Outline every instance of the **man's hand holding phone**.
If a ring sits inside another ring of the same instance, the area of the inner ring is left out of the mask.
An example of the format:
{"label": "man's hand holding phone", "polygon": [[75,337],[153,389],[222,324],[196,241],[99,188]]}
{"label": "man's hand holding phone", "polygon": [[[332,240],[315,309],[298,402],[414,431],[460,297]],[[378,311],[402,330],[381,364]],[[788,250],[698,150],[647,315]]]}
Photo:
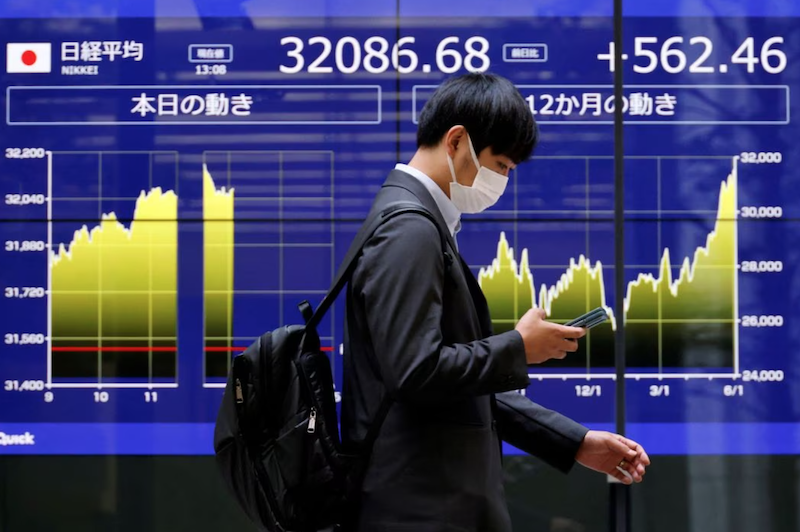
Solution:
{"label": "man's hand holding phone", "polygon": [[546,321],[546,314],[544,310],[539,308],[532,308],[519,320],[515,328],[521,334],[525,347],[527,364],[539,364],[551,359],[562,359],[566,357],[567,353],[576,351],[578,347],[577,339],[582,338],[586,333],[585,328],[562,325]]}
{"label": "man's hand holding phone", "polygon": [[604,308],[599,307],[562,325],[546,321],[546,314],[543,309],[535,308],[530,309],[519,321],[515,328],[521,335],[525,344],[526,356],[528,364],[536,364],[545,362],[551,359],[564,359],[568,353],[576,351],[578,347],[577,340],[585,335],[587,330],[607,320],[608,316]]}

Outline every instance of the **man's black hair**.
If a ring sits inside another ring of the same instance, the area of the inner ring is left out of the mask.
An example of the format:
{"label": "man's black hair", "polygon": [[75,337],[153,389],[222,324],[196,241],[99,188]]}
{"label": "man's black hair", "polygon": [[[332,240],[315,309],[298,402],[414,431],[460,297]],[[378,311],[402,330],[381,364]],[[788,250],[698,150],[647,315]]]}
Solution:
{"label": "man's black hair", "polygon": [[495,155],[506,155],[517,165],[530,157],[538,141],[538,128],[528,105],[516,87],[507,79],[498,75],[483,73],[472,73],[447,79],[433,94],[420,113],[417,140],[417,147],[433,147],[439,144],[448,130],[455,125],[464,125],[478,155],[487,145]]}

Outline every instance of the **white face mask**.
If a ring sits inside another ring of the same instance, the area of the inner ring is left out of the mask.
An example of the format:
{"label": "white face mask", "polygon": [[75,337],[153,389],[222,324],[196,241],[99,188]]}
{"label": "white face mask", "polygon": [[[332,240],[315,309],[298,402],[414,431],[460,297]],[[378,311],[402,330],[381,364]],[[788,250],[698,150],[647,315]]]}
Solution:
{"label": "white face mask", "polygon": [[478,171],[472,186],[465,186],[458,183],[456,179],[456,175],[452,158],[448,154],[447,159],[453,181],[450,184],[450,199],[458,210],[463,213],[479,213],[495,204],[505,190],[508,181],[507,177],[480,164],[471,141],[467,135],[471,154]]}

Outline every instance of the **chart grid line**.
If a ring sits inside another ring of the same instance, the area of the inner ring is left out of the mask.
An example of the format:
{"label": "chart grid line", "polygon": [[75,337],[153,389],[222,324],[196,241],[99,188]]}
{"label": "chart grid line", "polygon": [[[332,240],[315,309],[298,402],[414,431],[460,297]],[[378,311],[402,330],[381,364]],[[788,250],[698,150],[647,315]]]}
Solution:
{"label": "chart grid line", "polygon": [[[517,168],[514,168],[514,195],[513,200],[515,213],[518,208],[518,199],[519,195],[518,190],[519,190],[518,185],[519,181]],[[514,305],[513,314],[516,318],[520,316],[519,307],[519,285],[514,283]],[[518,242],[518,222],[515,216],[513,227],[513,248],[515,251],[519,251]],[[516,326],[516,320],[514,324]]]}
{"label": "chart grid line", "polygon": [[[662,380],[666,379],[683,380],[703,379],[707,380],[722,379],[738,380],[742,377],[741,373],[736,372],[734,373],[625,373],[625,379],[637,380]],[[607,373],[531,373],[527,376],[533,380],[561,380],[565,381],[570,380],[583,380],[587,381],[596,380],[617,380],[616,374]]]}
{"label": "chart grid line", "polygon": [[[733,342],[734,358],[734,371],[737,375],[740,373],[739,346],[739,325],[734,328]],[[737,324],[740,323],[739,300],[739,277],[738,272],[734,276],[734,287],[733,285],[734,297],[733,303],[734,311],[734,317]],[[732,193],[734,197],[734,204],[736,207],[736,213],[735,218],[738,220],[738,215],[739,210],[738,195],[739,184],[738,171],[739,156],[733,157],[733,172],[737,184]],[[737,264],[739,259],[738,244],[738,222],[733,224],[734,237],[733,240],[734,251],[733,253]]]}
{"label": "chart grid line", "polygon": [[284,243],[284,207],[283,196],[284,184],[283,152],[278,152],[279,170],[279,176],[278,180],[279,188],[279,244],[280,242],[278,263],[279,269],[279,323],[284,323],[284,299],[283,295],[284,285],[284,261],[285,257],[283,245]]}
{"label": "chart grid line", "polygon": [[84,388],[109,389],[178,389],[178,383],[117,383],[109,382],[105,383],[100,382],[96,383],[55,383],[50,386],[53,388],[69,389]]}
{"label": "chart grid line", "polygon": [[[698,265],[694,267],[698,270],[739,270],[738,265],[731,266],[729,265]],[[626,264],[625,269],[659,269],[662,264]],[[546,269],[564,269],[564,264],[529,264],[529,268]],[[483,268],[490,268],[492,265],[473,265],[469,265],[470,269],[477,270]],[[669,267],[675,269],[679,269],[683,264],[670,264]],[[604,263],[603,267],[610,270],[616,267],[613,265],[605,265]]]}
{"label": "chart grid line", "polygon": [[[584,198],[586,203],[585,207],[587,219],[589,215],[590,201],[590,162],[588,159],[584,161],[585,173],[585,194]],[[588,330],[586,336],[585,344],[586,352],[586,371],[588,374],[591,370],[591,339],[592,331]],[[585,252],[587,257],[591,257],[590,246],[590,223],[588,219],[585,223]],[[585,285],[585,312],[590,312],[590,285],[587,281]]]}
{"label": "chart grid line", "polygon": [[[334,158],[335,156],[333,151],[330,151],[330,215],[332,220],[331,224],[330,239],[330,255],[331,263],[329,284],[332,284],[335,279],[336,271],[335,244],[335,214],[334,210],[335,206],[335,190],[334,169],[335,165]],[[332,304],[330,310],[330,322],[332,325],[331,332],[334,334],[336,322],[336,305]],[[337,358],[334,352],[330,357],[332,375],[336,375],[336,366]]]}
{"label": "chart grid line", "polygon": [[[103,274],[102,267],[102,252],[97,252],[98,262],[98,346],[99,348],[97,358],[98,384],[102,384],[102,350],[103,342],[102,338],[103,332],[103,323],[102,316],[103,312],[102,301],[103,287],[102,278]],[[103,220],[102,180],[103,166],[103,155],[99,152],[98,157],[98,219]]]}
{"label": "chart grid line", "polygon": [[[729,155],[624,155],[623,159],[631,159],[635,160],[648,159],[667,159],[690,160],[717,159],[720,160],[729,160],[733,157]],[[542,160],[578,160],[582,159],[599,160],[614,160],[615,155],[557,155],[545,156],[537,155],[532,157],[531,161]]]}
{"label": "chart grid line", "polygon": [[[56,336],[52,340],[76,340],[93,341],[97,342],[99,336],[72,336],[68,337]],[[121,341],[141,340],[141,337],[121,336],[105,336],[106,340]],[[177,337],[153,337],[153,341],[173,341],[177,340]]]}
{"label": "chart grid line", "polygon": [[[625,319],[625,323],[638,323],[642,324],[653,323],[672,323],[681,324],[685,323],[706,324],[717,324],[738,323],[736,319],[732,318],[728,319],[716,319],[712,318],[706,319],[662,319],[654,318],[650,319],[642,318]],[[493,319],[492,321],[500,323],[516,323],[517,320],[509,319]],[[548,321],[570,321],[568,320],[558,320],[552,319]]]}
{"label": "chart grid line", "polygon": [[[153,268],[152,245],[152,232],[148,232],[148,325],[148,346],[150,349],[148,353],[148,383],[152,385],[153,379],[153,322],[153,277],[152,272]],[[153,158],[152,154],[148,154],[148,190],[153,190]]]}
{"label": "chart grid line", "polygon": [[[233,194],[232,173],[231,169],[232,165],[232,155],[228,151],[227,158],[227,185],[229,193]],[[235,249],[225,251],[234,253],[233,262],[233,267],[228,276],[227,284],[231,293],[233,293],[235,284]],[[233,342],[230,338],[233,334],[233,328],[232,319],[227,320],[228,326],[227,333],[229,337],[225,341],[225,345],[229,351],[232,347]],[[227,358],[226,365],[229,374],[233,363],[231,356]],[[236,196],[232,195],[234,217],[235,219],[235,208]],[[231,316],[233,315],[233,307],[226,308],[226,312]],[[235,245],[235,227],[234,229],[233,245]],[[232,296],[230,302],[231,307],[234,304]],[[204,357],[207,350],[204,349]]]}
{"label": "chart grid line", "polygon": [[[662,311],[663,298],[662,291],[658,289],[657,296],[657,313],[658,317],[657,334],[658,363],[659,373],[663,372],[663,334]],[[656,158],[657,172],[657,178],[656,180],[657,192],[656,196],[657,202],[658,219],[661,217],[662,198],[661,165],[661,158]],[[662,227],[661,223],[657,223],[657,253],[660,253],[662,249]]]}
{"label": "chart grid line", "polygon": [[53,214],[52,210],[53,200],[53,151],[46,151],[47,163],[47,198],[47,251],[48,255],[47,266],[47,372],[47,381],[46,385],[49,390],[52,386],[53,382],[52,353],[53,341],[52,306],[53,283],[52,274],[54,254],[53,247],[53,231],[52,224]]}

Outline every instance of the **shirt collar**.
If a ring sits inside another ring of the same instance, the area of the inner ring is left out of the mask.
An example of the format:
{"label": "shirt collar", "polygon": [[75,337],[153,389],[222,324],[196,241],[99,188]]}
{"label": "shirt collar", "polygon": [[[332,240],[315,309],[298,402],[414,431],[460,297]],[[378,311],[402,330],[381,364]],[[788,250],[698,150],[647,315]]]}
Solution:
{"label": "shirt collar", "polygon": [[431,194],[441,213],[452,236],[454,236],[461,229],[461,214],[450,199],[438,185],[435,181],[418,169],[412,167],[405,164],[397,164],[395,168],[412,176],[421,182]]}

